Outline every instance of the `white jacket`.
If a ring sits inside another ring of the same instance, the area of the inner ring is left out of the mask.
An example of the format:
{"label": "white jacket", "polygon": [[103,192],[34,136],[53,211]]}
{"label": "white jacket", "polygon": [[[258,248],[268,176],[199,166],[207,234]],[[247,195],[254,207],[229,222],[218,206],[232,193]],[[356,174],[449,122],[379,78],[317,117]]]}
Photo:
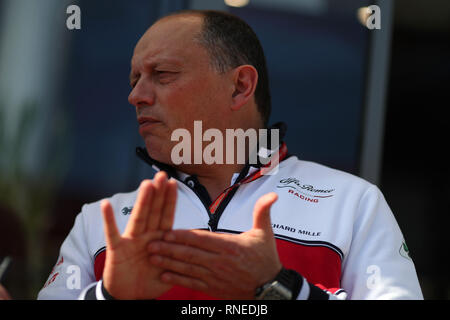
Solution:
{"label": "white jacket", "polygon": [[[252,214],[254,205],[258,198],[269,192],[277,192],[278,198],[271,210],[271,219],[281,263],[287,268],[294,269],[304,277],[303,285],[297,299],[317,298],[317,291],[326,292],[328,298],[367,299],[423,299],[415,269],[400,229],[380,190],[373,184],[350,174],[291,156],[281,162],[277,175],[267,175],[239,186],[227,205],[219,210],[221,214],[214,232],[237,233],[252,229]],[[44,287],[39,293],[38,299],[71,299],[84,298],[87,289],[101,279],[105,255],[105,240],[99,201],[83,206],[70,233],[62,245],[57,262]],[[193,190],[193,182],[178,181],[178,193],[174,224],[174,229],[210,229],[208,209]],[[138,190],[130,193],[119,193],[110,198],[119,230],[123,232],[128,221]],[[160,299],[202,299],[208,297],[201,293],[175,286]]]}

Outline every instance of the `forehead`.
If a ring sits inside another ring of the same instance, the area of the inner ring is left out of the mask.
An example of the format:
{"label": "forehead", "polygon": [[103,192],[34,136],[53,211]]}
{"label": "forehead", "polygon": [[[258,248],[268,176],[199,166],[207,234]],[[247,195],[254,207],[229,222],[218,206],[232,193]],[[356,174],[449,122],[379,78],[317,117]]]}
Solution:
{"label": "forehead", "polygon": [[194,39],[197,34],[201,31],[202,19],[200,16],[192,15],[180,15],[163,18],[150,27],[141,38],[138,42],[134,50],[132,61],[132,65],[138,63],[146,61],[146,63],[157,62],[160,60],[183,63],[192,58],[199,55],[198,51],[202,49]]}

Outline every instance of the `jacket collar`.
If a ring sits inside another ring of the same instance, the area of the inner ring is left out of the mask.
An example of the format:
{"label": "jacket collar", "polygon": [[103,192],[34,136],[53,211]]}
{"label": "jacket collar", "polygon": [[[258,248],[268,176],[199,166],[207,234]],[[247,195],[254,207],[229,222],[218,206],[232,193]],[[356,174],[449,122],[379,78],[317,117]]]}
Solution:
{"label": "jacket collar", "polygon": [[[183,181],[175,168],[167,164],[158,161],[150,157],[146,149],[142,147],[136,147],[136,153],[138,157],[152,167],[155,171],[164,171],[168,174],[169,178],[174,178],[178,180]],[[278,122],[268,128],[270,130],[275,129],[279,129],[279,140],[277,149],[282,145],[287,129],[286,123],[282,122]],[[257,157],[258,163],[254,164],[250,164],[247,162],[245,166],[235,181],[238,182],[247,176],[251,167],[259,169],[265,165],[259,161],[259,157]],[[269,150],[262,147],[258,145],[258,155],[263,158],[265,154],[270,157],[276,150]],[[270,140],[271,134],[268,134],[267,141],[267,146],[271,146],[271,142]]]}

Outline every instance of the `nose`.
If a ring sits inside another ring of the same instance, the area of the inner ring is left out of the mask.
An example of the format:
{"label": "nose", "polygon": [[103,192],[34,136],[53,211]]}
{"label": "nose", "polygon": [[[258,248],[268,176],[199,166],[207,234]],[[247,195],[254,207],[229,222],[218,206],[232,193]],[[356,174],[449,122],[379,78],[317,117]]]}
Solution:
{"label": "nose", "polygon": [[139,79],[129,95],[128,98],[129,103],[137,108],[144,106],[152,106],[155,102],[155,96],[154,89],[150,81],[144,78]]}

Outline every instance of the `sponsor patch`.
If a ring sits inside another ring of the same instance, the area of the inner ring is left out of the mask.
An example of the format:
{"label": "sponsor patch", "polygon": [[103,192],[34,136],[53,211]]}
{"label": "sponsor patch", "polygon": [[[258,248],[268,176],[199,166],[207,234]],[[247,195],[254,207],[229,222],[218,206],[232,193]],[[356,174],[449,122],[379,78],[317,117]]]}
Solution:
{"label": "sponsor patch", "polygon": [[318,188],[314,186],[309,184],[303,183],[298,179],[294,178],[281,179],[277,187],[278,188],[286,188],[287,192],[293,196],[305,201],[313,203],[318,203],[322,199],[333,197],[335,189],[328,189]]}

